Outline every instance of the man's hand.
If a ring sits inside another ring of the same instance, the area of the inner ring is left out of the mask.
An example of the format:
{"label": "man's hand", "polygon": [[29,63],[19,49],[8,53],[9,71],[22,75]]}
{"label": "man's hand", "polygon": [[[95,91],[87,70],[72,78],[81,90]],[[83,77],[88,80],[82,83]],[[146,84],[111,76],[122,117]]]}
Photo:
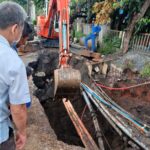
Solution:
{"label": "man's hand", "polygon": [[16,137],[16,149],[18,150],[22,150],[24,148],[26,141],[26,131],[25,133],[21,133],[18,131],[17,130]]}

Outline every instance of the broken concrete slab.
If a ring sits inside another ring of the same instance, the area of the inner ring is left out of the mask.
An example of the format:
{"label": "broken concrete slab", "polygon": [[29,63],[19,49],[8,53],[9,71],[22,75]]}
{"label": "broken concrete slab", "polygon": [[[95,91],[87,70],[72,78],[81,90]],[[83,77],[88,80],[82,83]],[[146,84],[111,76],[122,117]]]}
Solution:
{"label": "broken concrete slab", "polygon": [[101,54],[99,53],[92,52],[88,50],[83,50],[79,51],[76,51],[75,53],[81,56],[82,56],[95,59],[97,60],[101,59]]}
{"label": "broken concrete slab", "polygon": [[104,63],[102,69],[102,74],[106,76],[108,71],[108,64]]}
{"label": "broken concrete slab", "polygon": [[130,51],[127,53],[119,59],[116,60],[112,62],[112,63],[116,65],[117,68],[121,68],[124,69],[128,67],[129,68],[134,72],[140,72],[145,64],[148,63],[150,63],[150,56],[142,54],[137,52]]}

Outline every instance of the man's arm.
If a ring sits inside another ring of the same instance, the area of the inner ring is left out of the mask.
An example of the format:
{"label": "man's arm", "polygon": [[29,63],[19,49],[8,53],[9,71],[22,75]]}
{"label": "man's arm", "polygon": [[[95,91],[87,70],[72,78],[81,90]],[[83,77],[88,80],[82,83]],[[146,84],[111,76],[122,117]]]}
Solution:
{"label": "man's arm", "polygon": [[18,131],[23,134],[26,133],[26,129],[27,117],[27,112],[26,105],[25,104],[19,105],[12,105],[11,103],[10,108],[13,120],[14,124],[15,123],[17,130]]}
{"label": "man's arm", "polygon": [[21,150],[25,146],[26,140],[26,128],[27,116],[26,103],[28,103],[32,100],[30,100],[30,96],[28,84],[25,67],[21,60],[17,57],[16,58],[16,54],[15,53],[14,59],[15,61],[13,62],[16,62],[11,64],[13,65],[10,65],[8,71],[9,71],[8,74],[9,95],[9,99],[10,109],[12,115],[13,121],[15,124],[17,129],[16,136],[16,145],[17,149]]}
{"label": "man's arm", "polygon": [[12,105],[11,103],[10,108],[11,112],[14,124],[15,124],[17,130],[16,133],[16,148],[20,150],[25,146],[26,140],[26,132],[27,116],[27,111],[26,106],[25,104],[19,105]]}

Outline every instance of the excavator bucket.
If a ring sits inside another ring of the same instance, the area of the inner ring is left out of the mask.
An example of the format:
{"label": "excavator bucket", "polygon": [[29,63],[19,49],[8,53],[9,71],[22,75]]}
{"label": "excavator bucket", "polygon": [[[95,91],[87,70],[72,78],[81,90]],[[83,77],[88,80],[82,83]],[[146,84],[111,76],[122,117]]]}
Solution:
{"label": "excavator bucket", "polygon": [[80,90],[81,75],[79,70],[74,69],[70,67],[69,68],[65,68],[57,69],[54,71],[54,95],[61,97],[66,97],[74,95],[76,92]]}

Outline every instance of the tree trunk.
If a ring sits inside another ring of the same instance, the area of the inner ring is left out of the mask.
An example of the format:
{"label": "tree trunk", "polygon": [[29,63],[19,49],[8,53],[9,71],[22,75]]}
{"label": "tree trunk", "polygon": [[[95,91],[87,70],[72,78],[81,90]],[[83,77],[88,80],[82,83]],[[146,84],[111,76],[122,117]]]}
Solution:
{"label": "tree trunk", "polygon": [[145,2],[144,2],[140,11],[140,12],[134,15],[132,20],[130,24],[128,26],[126,30],[124,39],[123,44],[123,52],[126,53],[128,51],[129,45],[130,40],[135,26],[136,22],[143,17],[150,5],[150,0],[145,0]]}

